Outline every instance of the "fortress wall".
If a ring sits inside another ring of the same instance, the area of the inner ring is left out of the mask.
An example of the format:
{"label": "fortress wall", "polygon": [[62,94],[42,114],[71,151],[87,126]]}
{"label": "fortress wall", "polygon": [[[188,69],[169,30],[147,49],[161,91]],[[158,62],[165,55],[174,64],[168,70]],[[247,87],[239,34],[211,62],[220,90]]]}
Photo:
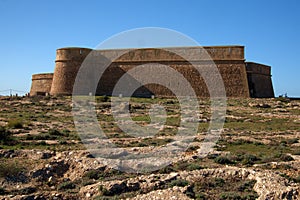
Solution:
{"label": "fortress wall", "polygon": [[[190,61],[201,67],[207,66],[211,62],[207,62],[208,56],[200,47],[186,47],[184,48],[171,48],[171,52],[164,49],[155,49],[151,48],[147,49],[107,50],[101,50],[98,52],[107,57],[118,57],[115,55],[123,55],[114,61],[113,65],[109,67],[101,79],[98,87],[97,94],[102,95],[111,95],[114,87],[119,78],[127,71],[138,65],[153,63],[158,63],[169,66],[176,70],[184,76],[186,80],[188,80],[198,96],[203,97],[209,97],[209,92],[204,80],[195,68],[183,58],[172,52],[184,52],[184,55],[190,56]],[[249,91],[244,59],[244,46],[231,46],[225,47],[221,47],[205,47],[205,49],[214,60],[219,70],[224,82],[226,93],[228,97],[249,97]],[[154,95],[162,97],[171,96],[175,96],[168,88],[155,84],[149,84],[142,88],[136,92],[137,96],[141,96],[144,94],[147,96]],[[181,87],[179,82],[176,87]],[[194,55],[200,55],[200,58]],[[184,92],[185,88],[181,88]],[[127,82],[133,81],[132,79]]]}
{"label": "fortress wall", "polygon": [[53,77],[53,73],[44,73],[42,74],[36,74],[32,75],[32,83],[30,92],[30,96],[43,95],[49,94],[51,89]]}
{"label": "fortress wall", "polygon": [[[244,56],[244,46],[218,46],[216,47],[204,47],[205,51],[199,47],[189,47],[167,48],[170,50],[150,48],[144,49],[127,49],[101,50],[93,51],[93,54],[106,56],[107,58],[118,57],[105,72],[101,78],[97,90],[97,95],[111,95],[113,89],[119,78],[123,75],[130,69],[138,65],[153,63],[160,63],[172,67],[182,74],[191,84],[198,96],[203,97],[208,97],[209,93],[204,80],[197,71],[185,59],[203,67],[210,62],[206,50],[216,64],[219,70],[224,82],[226,93],[228,97],[249,97],[249,91]],[[50,92],[51,95],[72,95],[74,82],[78,71],[86,56],[93,50],[85,48],[62,48],[57,50],[55,71]],[[174,94],[167,88],[154,84],[150,84],[139,89],[135,94],[143,96],[149,96],[153,94],[157,96],[173,96]],[[253,67],[252,74],[258,70],[260,74],[268,74],[267,68],[259,67]],[[93,74],[94,77],[89,80],[82,80],[82,85],[86,86],[96,78],[98,74]],[[183,58],[171,52],[184,53],[185,57]],[[251,80],[255,81],[256,77],[251,76]],[[195,57],[200,53],[200,57]],[[128,80],[132,82],[137,80]],[[257,76],[258,80],[261,77]],[[180,87],[180,82],[177,86]]]}
{"label": "fortress wall", "polygon": [[[229,65],[226,63],[219,63],[217,66],[223,79],[227,97],[249,97],[249,92],[245,66],[243,62],[238,63]],[[185,79],[189,81],[195,92],[197,96],[202,97],[210,97],[209,92],[204,79],[194,67],[188,63],[176,62],[169,63],[163,63],[166,65],[171,67],[183,75]],[[122,64],[114,63],[114,65],[110,66],[104,74],[101,79],[99,83],[97,94],[102,95],[111,95],[114,87],[117,82],[122,75],[137,65],[133,63]],[[168,88],[155,84],[150,84],[141,88],[136,92],[136,96],[149,96],[153,95],[161,97],[175,96]],[[179,81],[178,83],[175,83],[177,88],[185,92],[185,88],[181,88],[182,86]],[[133,83],[135,80],[128,80],[128,84]],[[199,63],[200,67],[205,67],[205,65]],[[165,81],[169,82],[168,81],[168,77],[165,77]],[[212,85],[212,89],[219,90],[213,86]],[[148,65],[142,67],[150,67]],[[127,95],[123,93],[124,97]]]}
{"label": "fortress wall", "polygon": [[271,67],[266,65],[250,62],[246,62],[246,67],[248,79],[249,88],[251,97],[260,98],[270,98],[274,97],[274,92],[271,77]]}
{"label": "fortress wall", "polygon": [[226,96],[229,97],[246,97],[244,98],[250,97],[248,85],[247,75],[244,61],[239,63],[232,63],[234,64],[223,63],[217,64],[217,66],[221,75],[222,76],[226,92]]}
{"label": "fortress wall", "polygon": [[[244,60],[244,46],[216,46],[212,47],[183,47],[165,48],[161,49],[157,48],[133,49],[124,49],[102,50],[98,50],[100,53],[108,58],[119,57],[118,59],[114,60],[114,62],[154,62],[165,61],[163,62],[170,61],[195,61],[211,59],[214,60]],[[185,59],[181,57],[177,55],[185,55]]]}
{"label": "fortress wall", "polygon": [[99,95],[112,95],[113,90],[117,81],[127,72],[114,63],[108,67],[101,77],[101,78],[98,83],[96,94]]}
{"label": "fortress wall", "polygon": [[[102,77],[97,90],[97,94],[102,95],[111,95],[112,90],[119,79],[125,72],[134,66],[149,63],[158,62],[172,67],[185,76],[195,90],[198,96],[209,96],[207,88],[203,80],[196,71],[186,60],[187,59],[190,61],[204,62],[210,59],[210,57],[217,61],[225,61],[219,66],[224,79],[227,95],[232,96],[249,96],[247,92],[248,90],[246,75],[244,68],[244,46],[220,46],[218,47],[204,47],[205,51],[201,47],[168,48],[170,51],[163,49],[150,48],[144,49],[127,49],[101,50],[93,51],[97,55],[103,55],[108,58],[114,57],[114,58],[118,57]],[[70,95],[72,94],[74,82],[78,71],[83,61],[92,50],[84,48],[62,48],[57,50],[55,71],[51,91],[51,95]],[[140,89],[137,93],[144,94],[154,94],[158,96],[172,96],[172,93],[166,88],[156,85],[149,85]],[[239,64],[228,69],[227,70],[228,64],[234,62],[238,62]],[[172,52],[184,53],[185,59]],[[227,76],[226,74],[230,74],[232,76]]]}
{"label": "fortress wall", "polygon": [[83,61],[88,54],[92,51],[91,49],[83,48],[60,48],[62,49],[57,49],[56,54],[55,68],[53,80],[53,84],[52,85],[50,94],[53,95],[71,95],[73,90],[73,87],[77,73]]}

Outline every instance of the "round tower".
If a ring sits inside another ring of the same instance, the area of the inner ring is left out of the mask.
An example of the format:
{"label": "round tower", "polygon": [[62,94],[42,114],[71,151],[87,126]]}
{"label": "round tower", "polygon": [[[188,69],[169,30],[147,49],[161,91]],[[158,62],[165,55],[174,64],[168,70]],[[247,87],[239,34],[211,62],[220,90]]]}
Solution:
{"label": "round tower", "polygon": [[44,73],[42,74],[36,74],[32,75],[32,83],[30,92],[30,96],[42,95],[44,96],[50,93],[51,88],[52,84],[53,77],[53,73]]}
{"label": "round tower", "polygon": [[77,73],[82,63],[86,57],[92,50],[93,49],[83,48],[78,48],[74,47],[72,48],[61,48],[56,50],[55,70],[54,72],[53,81],[50,94],[53,95],[71,95],[73,90],[73,86],[76,78]]}

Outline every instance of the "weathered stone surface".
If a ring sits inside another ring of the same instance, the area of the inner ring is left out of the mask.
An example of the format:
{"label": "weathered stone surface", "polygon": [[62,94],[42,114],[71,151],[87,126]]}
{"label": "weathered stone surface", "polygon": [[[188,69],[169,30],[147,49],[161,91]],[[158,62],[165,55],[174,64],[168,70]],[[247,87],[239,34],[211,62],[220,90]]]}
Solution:
{"label": "weathered stone surface", "polygon": [[[211,69],[212,60],[220,73],[223,80],[227,97],[273,97],[274,95],[269,66],[259,64],[250,62],[245,62],[243,46],[214,46],[212,47],[187,47],[160,49],[155,48],[137,49],[102,50],[92,51],[92,49],[82,48],[62,48],[57,50],[55,73],[50,75],[41,74],[33,75],[33,80],[30,95],[34,95],[50,93],[52,95],[71,95],[77,74],[85,58],[93,51],[93,56],[106,58],[103,62],[110,62],[109,59],[117,57],[105,71],[100,80],[96,91],[88,91],[99,78],[94,72],[86,72],[91,74],[90,78],[80,81],[84,95],[95,92],[99,95],[111,95],[115,85],[120,78],[129,70],[137,66],[153,63],[165,65],[170,67],[181,73],[190,84],[198,97],[209,97],[210,95],[206,82],[206,78],[214,79],[214,73],[204,77],[192,66],[198,66],[206,71]],[[138,89],[134,95],[151,97],[152,95],[164,97],[170,96],[174,96],[170,89],[157,84],[149,84]],[[186,59],[172,52],[183,53],[188,57]],[[179,82],[175,84],[179,89],[184,86]],[[131,84],[137,82],[133,78],[127,81]],[[221,88],[212,86],[211,90],[218,90]],[[200,53],[200,58],[196,57],[198,50]],[[185,91],[186,87],[181,90]],[[166,79],[168,82],[168,75]],[[209,57],[212,59],[210,62]],[[192,61],[193,65],[189,62]]]}
{"label": "weathered stone surface", "polygon": [[32,83],[30,92],[30,96],[43,95],[49,94],[52,86],[53,77],[53,73],[46,73],[44,74],[36,74],[32,75]]}

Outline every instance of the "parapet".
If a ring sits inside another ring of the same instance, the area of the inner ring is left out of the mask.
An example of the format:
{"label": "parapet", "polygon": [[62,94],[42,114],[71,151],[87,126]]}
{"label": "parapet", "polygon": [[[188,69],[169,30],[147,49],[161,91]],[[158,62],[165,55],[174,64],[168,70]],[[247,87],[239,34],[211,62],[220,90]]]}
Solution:
{"label": "parapet", "polygon": [[56,58],[55,62],[68,61],[77,61],[75,60],[81,61],[93,50],[88,48],[70,47],[66,47],[64,48],[60,48],[56,50]]}
{"label": "parapet", "polygon": [[[175,62],[186,61],[185,59],[179,56],[180,55],[186,55],[188,61],[199,61],[212,60],[216,61],[221,60],[225,61],[226,60],[231,61],[236,60],[240,61],[244,61],[244,46],[216,46],[210,47],[205,47],[168,47],[160,49],[161,48],[154,48],[132,49],[118,49],[98,50],[101,54],[108,58],[114,57],[117,55],[122,55],[117,59],[113,61],[116,63],[127,62],[162,62],[160,61]],[[180,53],[178,55],[175,53]]]}

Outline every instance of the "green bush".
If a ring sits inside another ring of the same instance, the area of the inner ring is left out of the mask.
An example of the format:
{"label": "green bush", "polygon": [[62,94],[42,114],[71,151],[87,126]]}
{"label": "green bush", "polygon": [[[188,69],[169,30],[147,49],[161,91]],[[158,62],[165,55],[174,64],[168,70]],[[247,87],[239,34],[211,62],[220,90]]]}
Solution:
{"label": "green bush", "polygon": [[119,196],[106,196],[98,195],[100,196],[96,196],[96,197],[92,199],[95,200],[119,200],[120,199]]}
{"label": "green bush", "polygon": [[300,155],[300,150],[296,151],[295,150],[294,155]]}
{"label": "green bush", "polygon": [[75,189],[76,187],[76,186],[73,182],[69,181],[65,182],[64,182],[58,185],[58,190],[62,190]]}
{"label": "green bush", "polygon": [[243,192],[247,192],[252,190],[256,182],[255,180],[250,180],[245,182],[244,182],[238,186],[238,191]]}
{"label": "green bush", "polygon": [[40,141],[40,142],[35,145],[45,146],[48,144],[44,141]]}
{"label": "green bush", "polygon": [[60,140],[59,143],[61,145],[65,145],[69,143],[65,140]]}
{"label": "green bush", "polygon": [[103,185],[99,185],[98,190],[101,194],[102,195],[106,196],[110,196],[111,194]]}
{"label": "green bush", "polygon": [[224,183],[225,185],[225,180],[221,178],[215,178],[214,181],[214,185],[219,187],[223,187]]}
{"label": "green bush", "polygon": [[190,163],[192,164],[188,165],[186,169],[189,171],[197,170],[202,169],[203,169],[203,167],[196,163]]}
{"label": "green bush", "polygon": [[4,188],[2,187],[0,187],[0,195],[4,195],[6,192]]}
{"label": "green bush", "polygon": [[4,178],[10,176],[17,176],[21,171],[22,173],[23,168],[19,166],[19,164],[15,162],[1,161],[0,166],[0,178]]}
{"label": "green bush", "polygon": [[27,134],[25,138],[27,140],[33,140],[34,139],[33,135],[29,134]]}
{"label": "green bush", "polygon": [[284,173],[283,173],[279,175],[285,178],[290,181],[292,181],[296,183],[300,183],[300,176],[296,177],[292,177]]}
{"label": "green bush", "polygon": [[65,136],[65,133],[61,132],[58,130],[54,129],[50,129],[48,132],[49,135],[54,136]]}
{"label": "green bush", "polygon": [[97,99],[97,102],[110,102],[110,97],[108,96],[99,96],[95,99]]}
{"label": "green bush", "polygon": [[12,133],[4,128],[5,127],[0,127],[0,143],[6,142],[6,141],[11,139]]}
{"label": "green bush", "polygon": [[9,119],[8,126],[8,127],[17,129],[22,128],[23,128],[23,122],[21,120],[17,119],[11,119],[10,121]]}
{"label": "green bush", "polygon": [[203,200],[207,199],[206,195],[204,193],[200,193],[195,195],[195,199],[199,200]]}
{"label": "green bush", "polygon": [[89,178],[90,179],[98,180],[101,176],[103,172],[101,172],[98,170],[92,169],[94,170],[91,170],[85,173],[84,176],[85,177]]}
{"label": "green bush", "polygon": [[85,186],[94,184],[96,182],[93,180],[85,179],[83,178],[80,184],[82,185],[80,186]]}
{"label": "green bush", "polygon": [[276,99],[281,102],[288,103],[290,102],[290,99],[286,97],[280,96]]}
{"label": "green bush", "polygon": [[295,183],[300,183],[300,176],[298,176],[292,179]]}
{"label": "green bush", "polygon": [[292,138],[287,140],[287,144],[293,144],[298,143],[298,139],[296,138]]}
{"label": "green bush", "polygon": [[58,135],[58,134],[62,134],[55,131],[51,131],[46,133],[41,133],[33,135],[28,134],[27,136],[26,134],[26,140],[57,140],[59,136]]}
{"label": "green bush", "polygon": [[280,156],[280,160],[284,161],[285,162],[290,161],[294,161],[293,157],[290,156],[285,154],[283,154]]}
{"label": "green bush", "polygon": [[240,200],[243,198],[241,196],[235,193],[227,192],[229,193],[224,193],[220,194],[220,199],[223,200],[228,200],[226,199],[231,200]]}
{"label": "green bush", "polygon": [[226,156],[219,156],[215,158],[214,161],[219,164],[233,164],[234,162]]}
{"label": "green bush", "polygon": [[24,189],[19,190],[19,193],[23,195],[28,195],[33,193],[36,192],[37,189],[32,187],[25,187],[27,188],[22,188]]}
{"label": "green bush", "polygon": [[260,160],[257,156],[250,154],[247,154],[243,155],[243,157],[242,164],[247,165],[253,165],[255,162],[256,161]]}
{"label": "green bush", "polygon": [[286,154],[279,153],[279,154],[274,155],[273,159],[276,161],[281,161],[286,162],[295,160],[293,158],[293,157],[290,156]]}
{"label": "green bush", "polygon": [[185,180],[181,179],[179,179],[171,181],[169,185],[170,185],[170,187],[178,186],[179,187],[184,187],[190,184],[189,183],[189,182]]}

